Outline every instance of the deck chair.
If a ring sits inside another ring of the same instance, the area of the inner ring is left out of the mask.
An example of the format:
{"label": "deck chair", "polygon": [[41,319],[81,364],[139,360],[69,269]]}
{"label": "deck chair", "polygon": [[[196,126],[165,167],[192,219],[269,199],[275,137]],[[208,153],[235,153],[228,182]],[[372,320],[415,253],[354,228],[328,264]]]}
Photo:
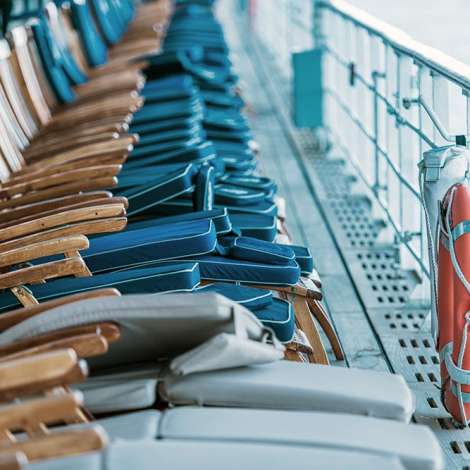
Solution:
{"label": "deck chair", "polygon": [[360,468],[366,470],[380,468],[384,470],[401,470],[405,468],[398,459],[376,454],[369,455],[359,452],[309,448],[303,447],[280,446],[205,442],[171,441],[147,441],[123,441],[110,444],[105,451],[57,459],[51,459],[36,463],[26,464],[21,468],[29,470],[48,470],[63,469],[78,470],[84,468],[92,470],[123,470],[131,466],[135,466],[142,470],[153,469],[157,460],[161,466],[170,466],[176,470],[183,470],[191,466],[216,470],[222,467],[228,470],[234,470],[242,467],[251,470],[259,469],[259,461],[275,470],[284,468],[286,460],[300,470],[307,470],[329,468],[333,470],[345,470],[351,468]]}
{"label": "deck chair", "polygon": [[[28,338],[48,334],[59,328],[74,328],[91,323],[106,323],[123,317],[120,340],[109,343],[109,354],[89,359],[91,366],[97,368],[119,364],[123,365],[137,354],[140,362],[147,357],[168,356],[168,351],[182,352],[180,345],[188,344],[190,331],[194,331],[194,326],[187,324],[187,316],[207,315],[210,302],[214,305],[213,316],[223,312],[221,325],[232,317],[234,307],[236,312],[246,312],[245,308],[209,293],[178,296],[165,295],[156,297],[126,296],[121,299],[110,297],[86,300],[65,305],[60,304],[54,309],[47,311],[41,305],[14,312],[4,314],[2,328],[8,327],[0,336],[0,341],[11,353],[13,344],[20,344]],[[233,387],[233,393],[237,398],[235,402],[231,402],[231,394],[218,385],[217,372],[207,374],[207,381],[215,380],[208,396],[196,390],[204,404],[235,405],[263,408],[287,408],[311,410],[319,409],[370,415],[407,421],[414,409],[411,393],[401,377],[367,371],[354,370],[280,361],[259,369],[260,375],[257,379],[257,368],[237,368],[228,373],[227,388]],[[106,389],[108,394],[103,403],[111,411],[126,406],[132,408],[130,393],[119,404],[119,398],[129,384],[127,391],[136,389],[135,397],[138,405],[150,406],[155,402],[156,383],[160,378],[161,369],[152,364],[141,372],[137,369],[116,377],[111,374],[99,376],[95,384],[85,384],[91,395],[103,394],[102,390]],[[159,387],[163,397],[168,397],[171,403],[192,403],[190,395],[198,383],[204,383],[204,373],[194,373],[192,368],[186,386],[184,378],[180,384],[180,374],[188,370],[184,364],[187,359],[191,365],[191,358],[184,355],[169,366],[170,375],[165,375]],[[167,327],[174,330],[158,330],[151,334],[143,329],[132,327],[137,307],[144,318],[153,315],[147,306],[154,305],[160,318],[175,318],[175,301],[181,313],[180,321],[167,323]],[[200,309],[193,312],[188,311],[187,305],[199,305]],[[275,347],[270,360],[282,357]],[[118,398],[118,403],[113,405],[113,386]],[[346,380],[349,386],[344,389],[337,385]],[[153,337],[158,334],[163,336],[162,341],[156,342]],[[184,327],[189,328],[188,334],[182,334]],[[162,310],[162,305],[168,305],[168,311]],[[118,305],[126,305],[130,308],[121,309]],[[136,348],[136,344],[141,345],[141,352]],[[257,359],[244,357],[244,361]],[[135,308],[129,307],[134,302]]]}

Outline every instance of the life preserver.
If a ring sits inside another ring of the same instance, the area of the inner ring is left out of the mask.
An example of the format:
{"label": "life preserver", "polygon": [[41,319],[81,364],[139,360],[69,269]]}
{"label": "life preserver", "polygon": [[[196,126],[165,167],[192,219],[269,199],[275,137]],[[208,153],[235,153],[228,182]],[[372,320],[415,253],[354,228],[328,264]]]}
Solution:
{"label": "life preserver", "polygon": [[450,187],[441,205],[440,224],[440,235],[438,255],[438,294],[439,339],[438,344],[441,360],[441,371],[444,405],[454,418],[460,422],[466,424],[470,421],[470,238],[470,186],[466,184],[457,184]]}

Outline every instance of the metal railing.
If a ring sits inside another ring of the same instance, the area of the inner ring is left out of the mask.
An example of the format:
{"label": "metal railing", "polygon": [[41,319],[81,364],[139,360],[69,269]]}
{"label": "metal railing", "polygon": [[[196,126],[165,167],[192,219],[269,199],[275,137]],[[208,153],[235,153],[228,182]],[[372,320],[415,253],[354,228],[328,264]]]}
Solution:
{"label": "metal railing", "polygon": [[[400,248],[400,260],[404,269],[416,269],[426,283],[428,274],[425,222],[421,208],[417,164],[424,151],[432,147],[456,143],[465,143],[470,131],[470,67],[414,40],[410,36],[341,0],[257,0],[252,23],[254,29],[270,51],[274,54],[283,73],[288,77],[291,69],[290,56],[293,51],[309,49],[312,45],[323,50],[322,78],[325,115],[323,119],[335,151],[350,161],[373,195],[373,200],[389,223],[391,238]],[[302,43],[307,34],[312,38]],[[419,296],[428,291],[421,289]]]}

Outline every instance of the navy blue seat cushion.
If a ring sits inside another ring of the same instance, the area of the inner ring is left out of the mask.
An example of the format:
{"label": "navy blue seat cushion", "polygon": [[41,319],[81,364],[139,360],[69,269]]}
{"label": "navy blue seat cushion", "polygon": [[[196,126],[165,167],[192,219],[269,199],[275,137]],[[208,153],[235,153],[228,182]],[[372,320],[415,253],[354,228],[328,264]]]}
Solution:
{"label": "navy blue seat cushion", "polygon": [[191,256],[196,256],[213,252],[217,243],[215,224],[209,219],[184,222],[179,222],[166,225],[154,226],[102,236],[91,240],[89,249],[80,252],[88,267],[93,273],[139,266],[161,260],[168,260]]}
{"label": "navy blue seat cushion", "polygon": [[128,215],[131,216],[138,214],[153,206],[160,204],[167,200],[175,197],[182,193],[193,190],[193,179],[197,172],[198,168],[189,164],[181,170],[162,176],[158,176],[152,181],[140,186],[129,189],[120,193],[120,195],[126,197],[129,203],[128,211]]}
{"label": "navy blue seat cushion", "polygon": [[262,309],[253,312],[260,321],[266,326],[272,329],[280,341],[286,343],[291,342],[295,331],[295,315],[291,304],[283,299],[273,298],[271,304]]}
{"label": "navy blue seat cushion", "polygon": [[211,210],[214,205],[214,193],[215,177],[216,169],[211,165],[206,163],[202,165],[196,177],[195,190],[193,196],[193,203],[195,211],[202,211]]}
{"label": "navy blue seat cushion", "polygon": [[285,265],[273,265],[233,259],[221,256],[213,255],[204,255],[186,259],[186,260],[199,263],[201,278],[209,280],[239,282],[266,285],[294,285],[299,281],[300,275],[300,269],[298,265],[294,260]]}
{"label": "navy blue seat cushion", "polygon": [[295,253],[289,246],[268,242],[254,238],[253,237],[222,237],[219,241],[221,254],[225,254],[232,258],[263,263],[281,265],[288,265],[291,261],[295,260]]}
{"label": "navy blue seat cushion", "polygon": [[242,305],[253,312],[263,309],[272,304],[273,297],[271,291],[269,290],[260,289],[233,284],[223,283],[216,283],[201,287],[200,287],[197,292],[216,292]]}
{"label": "navy blue seat cushion", "polygon": [[296,261],[299,265],[303,274],[308,274],[312,272],[315,267],[313,258],[309,249],[305,247],[301,246],[293,245],[288,245],[294,252]]}
{"label": "navy blue seat cushion", "polygon": [[[123,294],[153,293],[162,292],[179,292],[192,291],[200,284],[200,276],[197,263],[187,262],[167,263],[150,267],[93,275],[92,277],[72,278],[65,278],[50,281],[44,284],[35,285],[29,287],[35,297],[39,301],[49,300],[67,295],[96,289],[112,287],[117,289]],[[22,307],[15,296],[9,291],[4,291],[0,296],[0,312]]]}
{"label": "navy blue seat cushion", "polygon": [[235,206],[246,206],[264,202],[266,195],[264,191],[251,188],[245,188],[238,186],[234,186],[224,183],[215,185],[215,200],[217,204],[223,204]]}
{"label": "navy blue seat cushion", "polygon": [[201,120],[199,116],[192,116],[184,119],[178,118],[154,121],[146,123],[139,124],[131,123],[129,127],[129,133],[136,133],[142,136],[148,134],[158,133],[158,132],[183,128],[183,129],[193,127],[191,126],[199,125]]}
{"label": "navy blue seat cushion", "polygon": [[229,212],[229,216],[233,226],[234,231],[242,235],[256,238],[272,242],[275,238],[277,234],[276,218],[273,216],[268,216],[260,214],[237,213]]}
{"label": "navy blue seat cushion", "polygon": [[232,228],[231,222],[226,209],[213,209],[213,210],[190,212],[183,214],[164,217],[161,217],[157,219],[152,218],[152,219],[131,222],[127,225],[126,230],[134,230],[147,227],[156,227],[167,224],[181,222],[197,220],[212,220],[213,224],[214,224],[217,235],[221,235],[229,233]]}
{"label": "navy blue seat cushion", "polygon": [[241,176],[225,175],[221,180],[225,183],[229,185],[233,186],[256,189],[261,190],[268,194],[277,191],[276,184],[269,178],[251,175],[247,176]]}

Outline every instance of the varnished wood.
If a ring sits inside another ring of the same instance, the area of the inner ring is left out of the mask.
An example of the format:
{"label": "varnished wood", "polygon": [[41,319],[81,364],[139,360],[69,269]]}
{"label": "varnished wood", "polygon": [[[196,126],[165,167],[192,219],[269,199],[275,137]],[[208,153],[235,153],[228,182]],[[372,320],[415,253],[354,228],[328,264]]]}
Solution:
{"label": "varnished wood", "polygon": [[7,228],[0,229],[0,242],[6,241],[32,234],[57,227],[87,220],[92,220],[123,216],[125,212],[123,204],[107,204],[97,206],[85,207],[43,217]]}
{"label": "varnished wood", "polygon": [[78,455],[84,453],[96,451],[103,449],[107,443],[107,437],[100,428],[92,428],[82,429],[70,429],[40,437],[8,444],[5,448],[9,451],[19,451],[25,454],[30,462],[67,456]]}
{"label": "varnished wood", "polygon": [[[97,199],[92,200],[61,207],[47,211],[42,212],[34,214],[28,216],[23,218],[19,217],[16,222],[13,219],[6,223],[0,224],[0,229],[2,229],[16,224],[20,224],[26,222],[39,218],[64,212],[75,209],[88,207],[95,206],[103,204],[122,204],[126,208],[128,204],[127,199],[122,197],[113,197],[109,198]],[[1,213],[0,216],[1,219]]]}
{"label": "varnished wood", "polygon": [[113,177],[119,174],[121,167],[120,165],[97,165],[95,166],[65,171],[55,174],[31,179],[17,184],[9,185],[4,185],[0,190],[0,198],[4,199],[34,191],[38,191],[57,186],[62,186],[71,182],[80,181],[95,178],[97,174],[101,177]]}
{"label": "varnished wood", "polygon": [[[42,346],[57,344],[67,340],[74,344],[82,351],[95,355],[104,353],[106,350],[99,352],[100,346],[98,339],[101,338],[106,342],[106,346],[119,340],[120,336],[120,327],[116,324],[109,322],[102,322],[59,329],[46,333],[41,334],[31,337],[21,339],[2,346],[0,346],[0,356],[3,360],[7,356],[30,349],[36,348]],[[95,345],[97,349],[93,349],[93,344],[87,345],[83,338],[94,338]],[[78,357],[84,357],[72,346],[67,346],[76,351]],[[53,349],[68,349],[63,346],[61,347],[56,347]]]}
{"label": "varnished wood", "polygon": [[18,451],[0,450],[0,470],[20,470],[26,466],[28,462],[26,455],[22,452]]}
{"label": "varnished wood", "polygon": [[106,190],[112,188],[117,185],[117,178],[113,177],[107,177],[101,178],[97,178],[84,181],[77,181],[31,193],[22,195],[22,198],[16,198],[3,201],[0,202],[0,210],[9,209],[51,199],[54,199],[69,195],[77,194],[83,192],[101,190]]}
{"label": "varnished wood", "polygon": [[[100,297],[119,296],[120,292],[116,289],[112,288],[105,288],[83,292],[62,297],[57,299],[46,301],[34,306],[18,309],[4,313],[0,317],[0,332],[4,331],[25,320],[51,309],[74,302],[87,299],[91,299]],[[112,341],[110,334],[106,329],[105,333],[108,341]],[[74,333],[78,333],[76,329]]]}
{"label": "varnished wood", "polygon": [[79,361],[75,352],[70,349],[65,350],[54,351],[14,360],[6,362],[0,362],[0,400],[6,401],[22,394],[31,394],[61,386],[79,382],[85,380],[87,373],[87,367],[85,362]]}
{"label": "varnished wood", "polygon": [[8,273],[0,274],[0,289],[6,289],[25,284],[34,284],[43,282],[43,281],[60,277],[73,276],[83,276],[88,274],[88,270],[85,263],[82,258],[74,257],[33,266],[20,269]]}
{"label": "varnished wood", "polygon": [[337,360],[344,360],[344,355],[342,347],[338,336],[333,326],[329,317],[321,304],[318,300],[311,299],[307,299],[307,302],[312,313],[317,320],[320,325],[325,333],[332,347],[334,353]]}
{"label": "varnished wood", "polygon": [[0,253],[0,267],[12,266],[43,257],[66,253],[72,250],[83,250],[89,247],[88,239],[82,235],[75,235],[36,243],[12,250]]}
{"label": "varnished wood", "polygon": [[36,345],[29,346],[25,346],[19,341],[15,342],[17,351],[3,353],[3,348],[0,348],[0,361],[7,361],[31,356],[47,352],[66,349],[73,349],[79,358],[86,358],[105,354],[108,350],[108,341],[101,335],[98,327],[94,333],[85,334],[73,336],[69,336],[51,341],[44,342],[40,342]]}
{"label": "varnished wood", "polygon": [[48,230],[46,230],[27,236],[0,243],[0,253],[29,244],[71,235],[87,235],[103,233],[109,233],[121,231],[127,226],[127,220],[125,217],[119,217],[115,218],[108,218],[75,223],[66,225]]}

